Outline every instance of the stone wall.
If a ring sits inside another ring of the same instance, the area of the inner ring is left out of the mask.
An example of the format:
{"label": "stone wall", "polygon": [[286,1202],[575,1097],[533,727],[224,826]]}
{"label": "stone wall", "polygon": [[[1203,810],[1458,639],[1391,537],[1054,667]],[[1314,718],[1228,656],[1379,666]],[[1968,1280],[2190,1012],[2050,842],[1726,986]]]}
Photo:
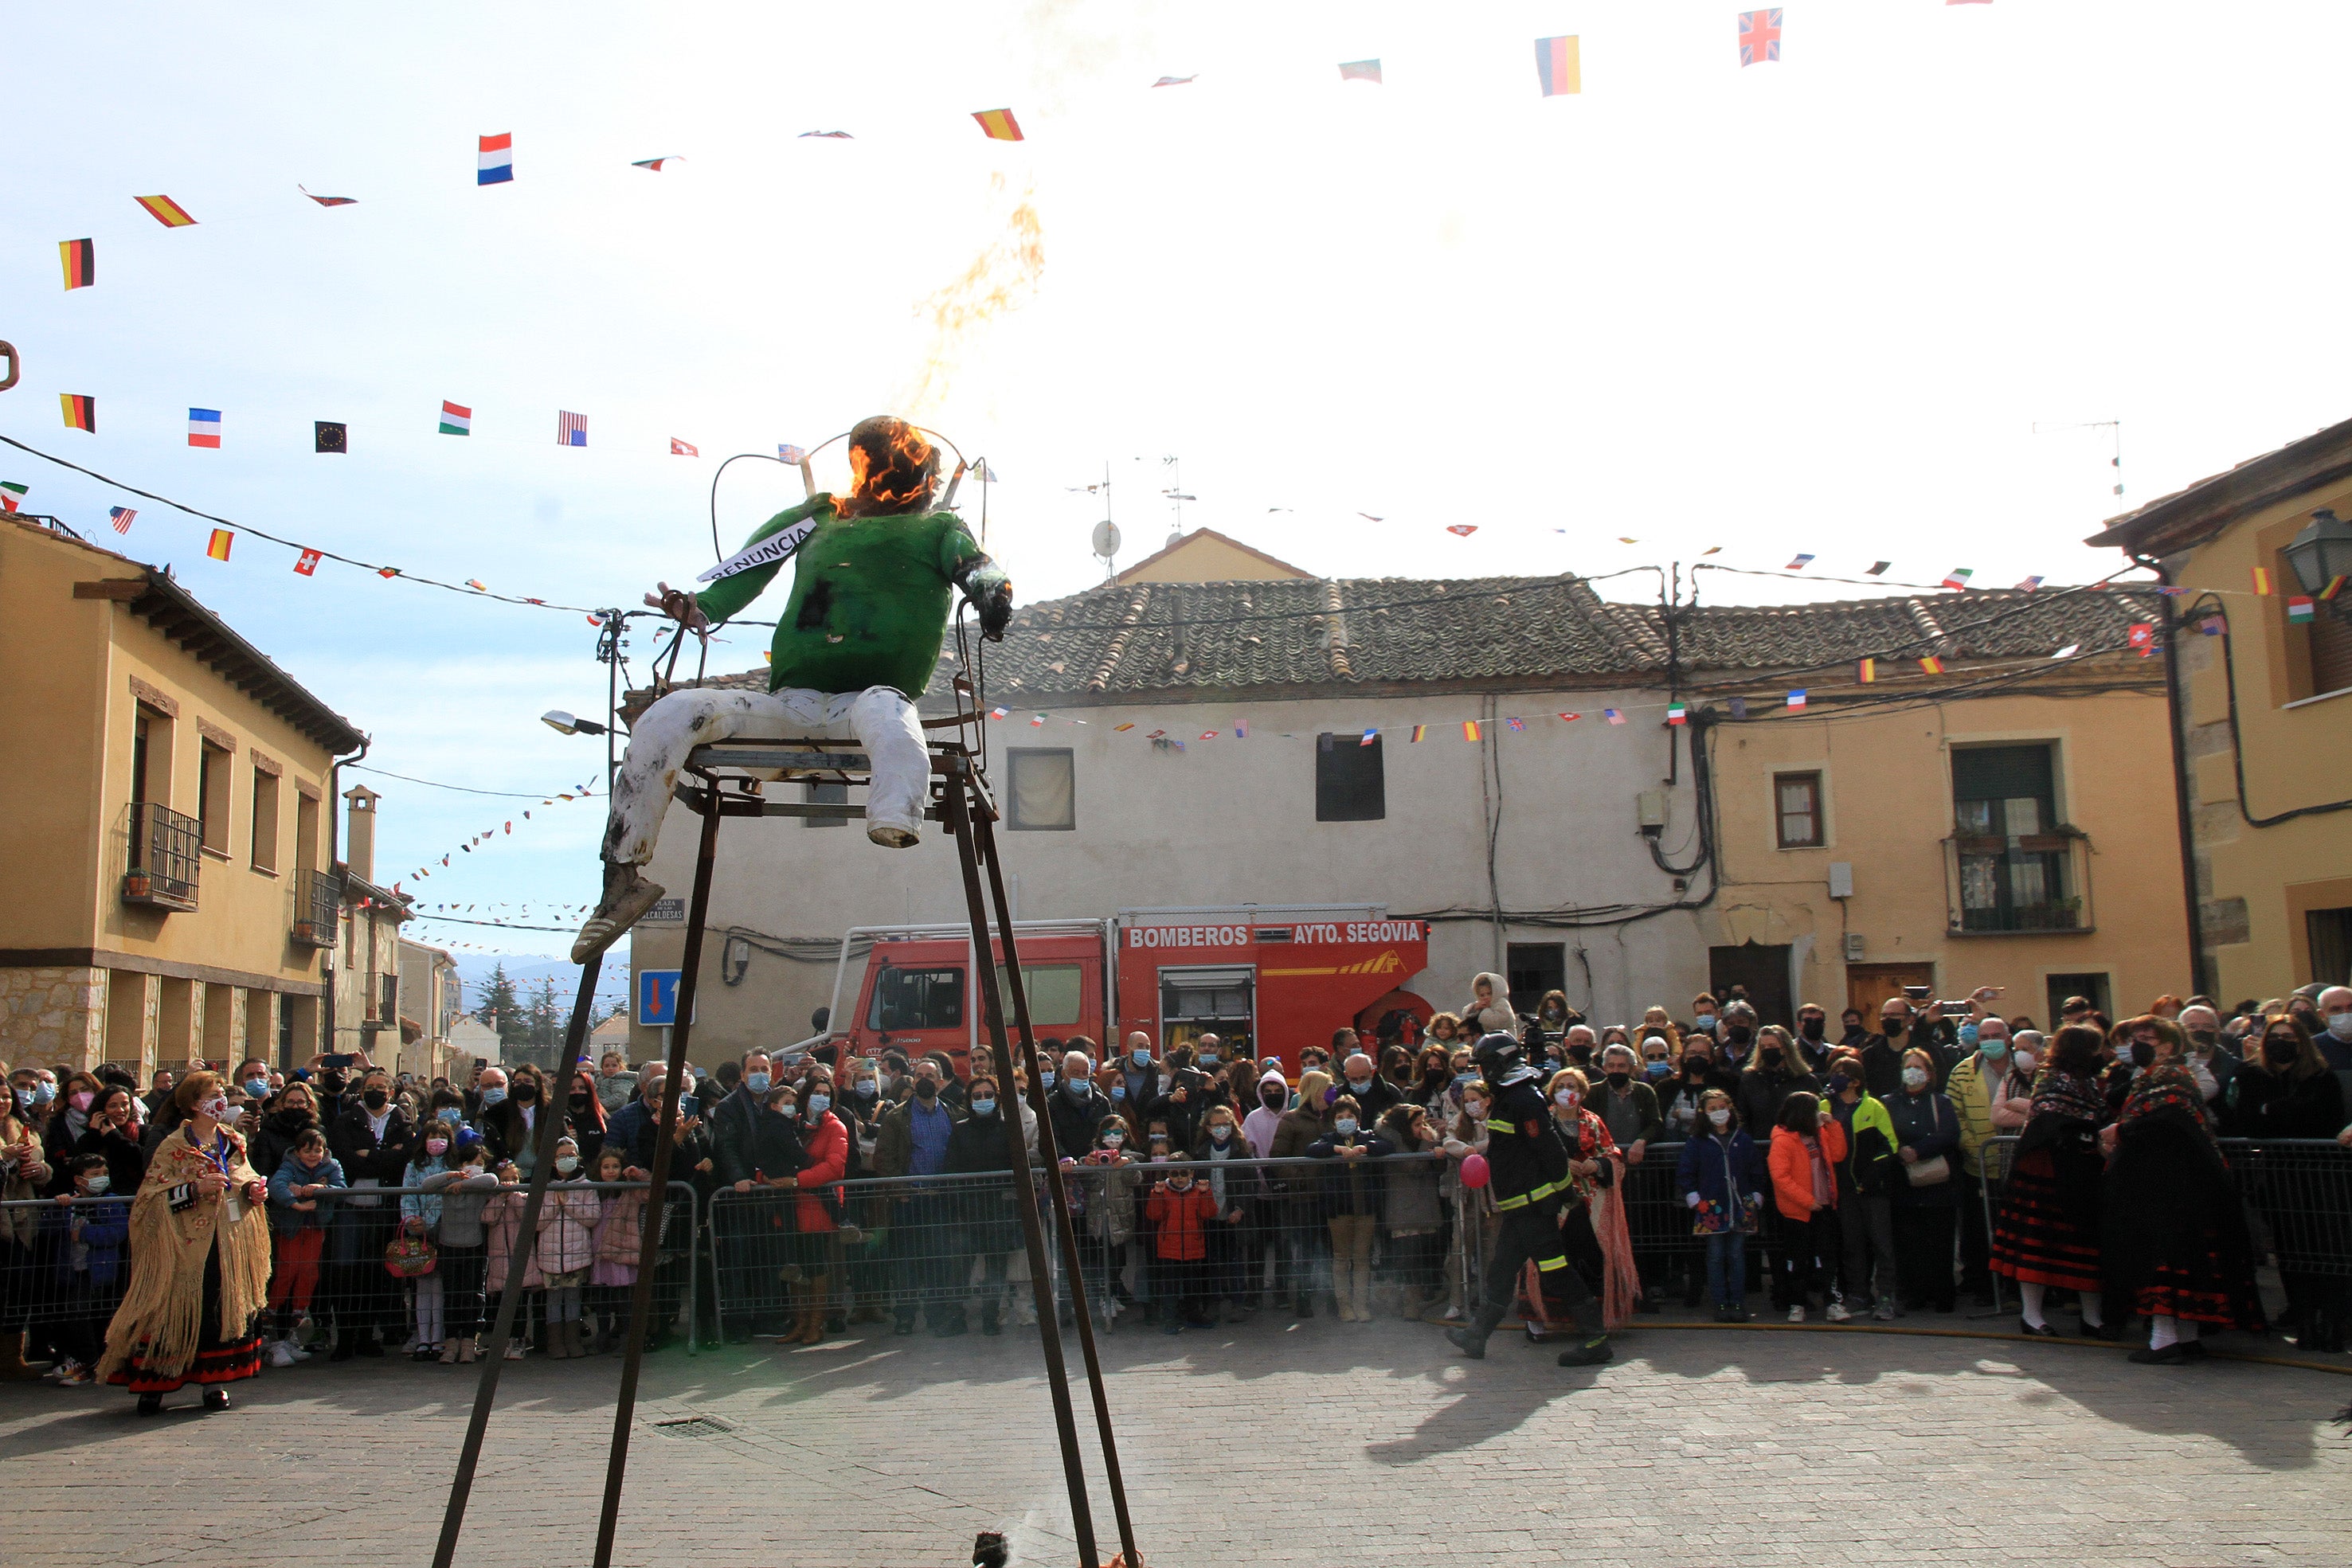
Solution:
{"label": "stone wall", "polygon": [[110,981],[107,970],[87,967],[36,967],[0,969],[0,1059],[14,1066],[36,1063],[93,1067],[102,1061]]}

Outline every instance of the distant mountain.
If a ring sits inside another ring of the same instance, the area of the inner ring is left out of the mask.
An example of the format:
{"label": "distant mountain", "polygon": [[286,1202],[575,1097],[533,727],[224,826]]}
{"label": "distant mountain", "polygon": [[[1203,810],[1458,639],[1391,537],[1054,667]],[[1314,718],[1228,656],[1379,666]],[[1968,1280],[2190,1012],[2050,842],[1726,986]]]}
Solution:
{"label": "distant mountain", "polygon": [[[568,1004],[579,985],[580,967],[561,958],[533,956],[506,956],[453,953],[464,988],[463,1008],[469,1012],[478,1005],[494,968],[503,962],[508,976],[520,992],[546,977],[553,977],[559,996]],[[627,999],[629,968],[626,945],[607,952],[601,970],[595,1015],[599,1019]]]}

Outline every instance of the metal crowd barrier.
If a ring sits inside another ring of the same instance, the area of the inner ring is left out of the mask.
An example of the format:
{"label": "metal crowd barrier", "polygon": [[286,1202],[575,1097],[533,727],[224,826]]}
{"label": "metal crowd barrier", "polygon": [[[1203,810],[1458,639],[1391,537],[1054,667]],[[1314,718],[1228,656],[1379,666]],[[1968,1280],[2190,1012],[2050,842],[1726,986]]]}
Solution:
{"label": "metal crowd barrier", "polygon": [[[789,1329],[798,1310],[820,1309],[832,1318],[925,1324],[944,1334],[1022,1322],[1033,1309],[1010,1171],[844,1181],[818,1189],[721,1187],[709,1201],[716,1315],[722,1335],[739,1338]],[[1079,1162],[1063,1167],[1089,1304],[1105,1328],[1134,1308],[1213,1318],[1223,1302],[1262,1303],[1330,1287],[1329,1194],[1341,1170],[1338,1160],[1294,1157],[1276,1160]],[[1381,1184],[1425,1183],[1430,1228],[1421,1236],[1398,1236],[1387,1217],[1375,1225],[1370,1261],[1377,1295],[1391,1310],[1422,1312],[1445,1298],[1448,1203],[1442,1189],[1446,1156],[1428,1151],[1361,1160],[1363,1179]],[[1199,1191],[1226,1186],[1222,1214],[1240,1210],[1239,1221],[1211,1220],[1201,1259],[1192,1263],[1158,1259],[1148,1206],[1154,1184],[1189,1169]],[[1059,1299],[1070,1302],[1058,1245],[1048,1252]],[[807,1198],[824,1206],[814,1230],[801,1228]]]}
{"label": "metal crowd barrier", "polygon": [[[2258,1256],[2273,1256],[2282,1273],[2352,1279],[2352,1151],[2330,1140],[2257,1140],[2225,1138],[2219,1141],[2237,1195],[2247,1212]],[[1982,1189],[1988,1235],[1991,1233],[2014,1161],[2017,1136],[1989,1139],[1982,1150],[1985,1176]]]}
{"label": "metal crowd barrier", "polygon": [[[510,1202],[519,1218],[523,1188],[509,1186],[484,1197],[486,1242],[472,1248],[438,1247],[431,1273],[403,1280],[386,1269],[386,1249],[402,1233],[402,1199],[446,1197],[420,1187],[344,1187],[317,1199],[326,1223],[297,1237],[272,1232],[272,1286],[259,1330],[265,1342],[290,1336],[299,1346],[316,1352],[331,1350],[339,1330],[371,1332],[388,1353],[422,1337],[438,1313],[441,1342],[487,1333],[499,1301],[488,1281],[506,1266],[491,1260],[492,1203]],[[0,1333],[28,1328],[79,1361],[91,1361],[130,1278],[129,1218],[135,1193],[102,1197],[0,1202]],[[656,1315],[666,1327],[684,1317],[687,1348],[696,1353],[702,1214],[694,1187],[683,1181],[668,1184],[656,1300]],[[625,1322],[629,1287],[581,1285],[582,1320],[603,1319],[614,1345]],[[557,1184],[550,1195],[585,1192],[597,1196],[599,1219],[606,1195],[643,1194],[643,1184]],[[547,1291],[534,1287],[523,1333],[535,1336],[546,1323]]]}

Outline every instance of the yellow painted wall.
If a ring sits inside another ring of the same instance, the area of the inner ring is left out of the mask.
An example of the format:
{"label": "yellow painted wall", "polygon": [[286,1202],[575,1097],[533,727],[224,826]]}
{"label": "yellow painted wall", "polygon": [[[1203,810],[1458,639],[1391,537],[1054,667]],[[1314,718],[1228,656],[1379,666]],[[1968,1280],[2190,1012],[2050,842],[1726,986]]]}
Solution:
{"label": "yellow painted wall", "polygon": [[[2045,978],[2054,973],[2108,972],[2115,1005],[2136,1011],[2161,992],[2187,993],[2188,946],[2162,695],[2120,693],[2066,699],[2019,695],[1875,716],[1790,717],[1719,727],[1714,748],[1724,885],[1712,908],[1714,944],[1792,944],[1811,936],[1796,999],[1820,1002],[1834,1019],[1847,999],[1843,935],[1864,936],[1863,963],[1932,963],[1939,996],[1956,998],[1982,984],[2004,986],[2003,1010],[2046,1021]],[[1949,935],[1943,841],[1954,831],[1949,752],[1953,745],[2055,741],[2059,815],[2089,834],[2093,929],[2085,933]],[[1773,775],[1813,770],[1822,773],[1827,844],[1822,848],[1777,849]],[[1827,892],[1832,862],[1852,863],[1855,894],[1841,906]]]}
{"label": "yellow painted wall", "polygon": [[[2189,630],[2180,642],[2192,796],[2215,995],[2225,1003],[2272,998],[2314,979],[2343,983],[2347,976],[2312,974],[2304,911],[2352,906],[2352,810],[2328,812],[2257,829],[2242,815],[2228,724],[2231,704],[2222,640]],[[2245,517],[2170,564],[2189,594],[2179,601],[2190,616],[2213,601],[2200,596],[2213,590],[2229,616],[2245,779],[2245,810],[2259,818],[2352,797],[2352,692],[2310,693],[2305,629],[2285,622],[2285,596],[2301,591],[2281,552],[2318,507],[2352,513],[2352,481],[2340,481]],[[2249,592],[2255,566],[2270,571],[2274,593],[2264,599]]]}
{"label": "yellow painted wall", "polygon": [[[0,726],[19,765],[0,771],[0,862],[8,868],[8,896],[0,900],[0,950],[99,949],[156,962],[227,969],[289,988],[319,983],[318,955],[289,942],[296,864],[326,866],[328,818],[322,809],[310,855],[299,857],[295,841],[300,790],[327,795],[331,755],[116,601],[73,598],[74,583],[140,576],[139,565],[25,524],[0,526],[0,624],[9,628],[0,675]],[[156,797],[175,810],[195,815],[202,720],[236,739],[228,773],[226,853],[203,852],[195,912],[168,912],[123,904],[118,892],[126,857],[137,679],[176,703],[167,779]],[[276,873],[252,866],[254,750],[280,765]],[[177,1039],[200,1030],[171,1024]]]}
{"label": "yellow painted wall", "polygon": [[1163,556],[1118,573],[1118,582],[1202,582],[1237,580],[1301,580],[1313,575],[1239,548],[1220,537],[1205,532],[1194,534]]}

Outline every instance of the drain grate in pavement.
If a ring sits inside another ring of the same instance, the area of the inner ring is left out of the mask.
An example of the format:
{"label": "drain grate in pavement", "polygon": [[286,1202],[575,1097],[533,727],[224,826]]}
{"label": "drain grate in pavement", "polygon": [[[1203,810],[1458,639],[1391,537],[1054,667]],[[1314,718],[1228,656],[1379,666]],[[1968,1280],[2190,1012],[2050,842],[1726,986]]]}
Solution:
{"label": "drain grate in pavement", "polygon": [[716,1417],[698,1416],[657,1421],[652,1424],[656,1429],[674,1437],[693,1438],[714,1437],[730,1434],[735,1430],[731,1425]]}

